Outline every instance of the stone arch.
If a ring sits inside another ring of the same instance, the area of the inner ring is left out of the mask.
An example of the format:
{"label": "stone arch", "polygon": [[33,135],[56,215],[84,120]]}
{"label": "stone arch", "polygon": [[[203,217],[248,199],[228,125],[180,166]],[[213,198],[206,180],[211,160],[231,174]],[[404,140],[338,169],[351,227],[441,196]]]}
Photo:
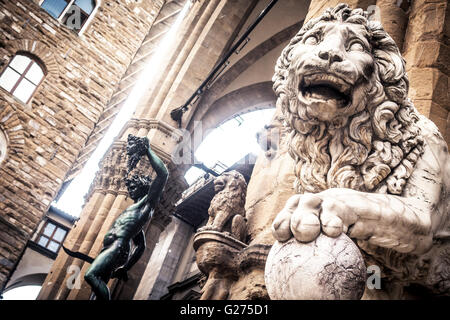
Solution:
{"label": "stone arch", "polygon": [[44,282],[47,275],[47,273],[35,273],[33,274],[28,274],[21,277],[17,279],[10,285],[6,288],[5,287],[4,293],[9,291],[10,290],[26,286],[41,286]]}
{"label": "stone arch", "polygon": [[28,53],[33,55],[40,59],[44,65],[47,76],[59,76],[59,68],[57,60],[52,50],[45,44],[41,42],[36,40],[26,39],[18,39],[16,40],[10,40],[5,43],[6,48],[10,48],[11,56],[8,58],[10,59],[16,54],[22,52]]}
{"label": "stone arch", "polygon": [[[246,54],[238,61],[234,64],[222,75],[216,80],[212,86],[208,89],[200,100],[187,125],[187,130],[192,132],[194,128],[194,121],[204,121],[204,117],[209,113],[210,109],[214,107],[217,112],[217,99],[226,88],[230,84],[241,74],[257,61],[263,57],[273,49],[292,38],[296,34],[303,24],[303,20],[290,26],[275,34],[266,40],[262,42]],[[272,92],[272,86],[270,81],[270,89],[266,85],[256,84],[254,89],[256,89],[259,85]],[[248,86],[247,89],[241,88],[245,91],[253,86]],[[226,119],[222,119],[223,123]]]}
{"label": "stone arch", "polygon": [[[189,116],[185,116],[186,123],[185,128],[192,135],[199,120],[202,124],[202,140],[206,137],[207,131],[216,127],[238,114],[242,114],[259,109],[275,108],[276,99],[272,87],[272,81],[266,81],[253,84],[240,88],[221,96],[225,89],[246,70],[267,54],[273,49],[290,40],[299,30],[303,24],[303,20],[286,28],[270,37],[256,46],[230,67],[205,91],[194,110]],[[194,159],[193,154],[198,147],[196,139],[194,138],[190,140],[190,147],[191,159]],[[186,164],[180,171],[185,172],[191,167]]]}
{"label": "stone arch", "polygon": [[272,89],[272,82],[270,81],[263,82],[254,84],[238,89],[227,94],[214,102],[202,118],[202,129],[204,133],[208,130],[216,127],[235,116],[239,114],[244,114],[253,111],[271,108],[275,108],[276,100],[276,96]]}
{"label": "stone arch", "polygon": [[[201,131],[198,127],[192,129],[202,133],[202,142],[211,131],[210,130],[215,128],[230,119],[234,116],[254,111],[272,108],[276,108],[276,96],[272,89],[272,81],[265,81],[240,88],[225,95],[214,102],[202,119],[201,126]],[[188,140],[187,149],[184,146],[178,150],[189,151],[190,153],[189,159],[193,160],[195,151],[202,144],[195,138],[198,132],[191,132],[191,139]],[[184,175],[188,169],[192,166],[192,163],[187,163],[183,166],[178,166],[179,172]]]}
{"label": "stone arch", "polygon": [[6,134],[0,128],[0,167],[5,157],[6,159],[8,143]]}
{"label": "stone arch", "polygon": [[15,110],[11,106],[7,105],[0,107],[0,130],[4,133],[6,142],[6,152],[3,163],[11,159],[15,160],[16,162],[20,162],[23,154],[25,143],[25,132],[22,123],[19,118]]}

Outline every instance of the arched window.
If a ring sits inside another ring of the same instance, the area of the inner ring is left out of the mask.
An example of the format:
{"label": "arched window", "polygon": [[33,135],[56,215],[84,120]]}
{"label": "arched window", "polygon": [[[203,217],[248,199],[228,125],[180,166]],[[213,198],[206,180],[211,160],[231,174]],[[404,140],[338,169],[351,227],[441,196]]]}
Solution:
{"label": "arched window", "polygon": [[7,140],[5,135],[3,131],[0,128],[0,165],[4,160],[6,156],[7,152]]}
{"label": "arched window", "polygon": [[[219,174],[231,166],[251,152],[257,155],[261,148],[257,141],[257,134],[265,125],[269,124],[275,112],[275,108],[262,109],[264,110],[251,111],[244,114],[236,115],[231,119],[223,123],[209,133],[204,139],[195,151],[195,159],[203,163],[206,167]],[[206,173],[203,169],[193,166],[186,172],[185,177],[190,186],[200,179]]]}
{"label": "arched window", "polygon": [[74,30],[80,33],[86,25],[90,17],[94,12],[98,5],[97,1],[91,0],[43,0],[41,3],[41,7],[49,13],[49,14],[69,28]]}
{"label": "arched window", "polygon": [[28,103],[45,76],[43,65],[38,59],[31,55],[24,53],[18,53],[13,58],[8,65],[3,71],[0,76],[0,86],[7,91],[23,102]]}

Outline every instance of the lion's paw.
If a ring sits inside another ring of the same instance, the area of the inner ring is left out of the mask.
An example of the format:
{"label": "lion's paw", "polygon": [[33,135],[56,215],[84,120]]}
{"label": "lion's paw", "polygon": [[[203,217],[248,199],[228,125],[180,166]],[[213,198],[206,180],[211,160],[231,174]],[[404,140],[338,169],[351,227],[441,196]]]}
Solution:
{"label": "lion's paw", "polygon": [[272,234],[279,242],[284,242],[294,237],[301,242],[309,242],[315,240],[321,232],[330,237],[337,237],[342,233],[347,231],[347,228],[340,217],[332,213],[336,212],[336,202],[324,201],[322,197],[316,194],[305,194],[301,195],[296,195],[290,198],[283,209],[276,217],[272,225]]}
{"label": "lion's paw", "polygon": [[277,215],[272,224],[272,233],[275,238],[276,239],[281,242],[284,242],[288,240],[293,236],[290,227],[292,213],[297,206],[301,195],[294,195],[287,201],[285,206],[281,212]]}

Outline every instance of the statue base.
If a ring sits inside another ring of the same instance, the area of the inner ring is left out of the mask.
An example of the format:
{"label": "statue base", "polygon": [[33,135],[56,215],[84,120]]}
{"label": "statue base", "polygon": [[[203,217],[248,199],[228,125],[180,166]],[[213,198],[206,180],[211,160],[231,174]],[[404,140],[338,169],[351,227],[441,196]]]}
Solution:
{"label": "statue base", "polygon": [[239,271],[237,262],[240,252],[248,246],[246,244],[232,237],[226,233],[222,233],[217,231],[208,230],[197,233],[194,237],[194,241],[193,245],[196,252],[196,258],[198,267],[204,274],[208,275],[208,279],[205,284],[202,290],[202,295],[200,300],[223,300],[227,299],[231,285],[236,279]]}

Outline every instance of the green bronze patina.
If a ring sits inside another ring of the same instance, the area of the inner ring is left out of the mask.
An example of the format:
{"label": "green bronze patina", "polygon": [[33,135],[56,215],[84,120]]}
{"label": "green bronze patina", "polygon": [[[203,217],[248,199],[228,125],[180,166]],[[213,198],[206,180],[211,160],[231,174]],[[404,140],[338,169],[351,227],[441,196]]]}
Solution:
{"label": "green bronze patina", "polygon": [[[143,228],[150,219],[159,200],[168,178],[168,171],[162,160],[150,149],[148,138],[140,138],[129,134],[127,147],[128,161],[128,173],[135,168],[141,158],[146,155],[157,176],[153,182],[149,177],[135,175],[126,179],[129,196],[136,202],[121,213],[105,236],[103,242],[103,248],[97,257],[93,259],[82,254],[65,249],[68,254],[92,263],[86,272],[84,278],[92,288],[97,300],[110,300],[110,292],[107,284],[110,279],[115,278],[127,280],[127,273],[142,255],[145,249],[145,236]],[[135,247],[130,255],[132,241]]]}

